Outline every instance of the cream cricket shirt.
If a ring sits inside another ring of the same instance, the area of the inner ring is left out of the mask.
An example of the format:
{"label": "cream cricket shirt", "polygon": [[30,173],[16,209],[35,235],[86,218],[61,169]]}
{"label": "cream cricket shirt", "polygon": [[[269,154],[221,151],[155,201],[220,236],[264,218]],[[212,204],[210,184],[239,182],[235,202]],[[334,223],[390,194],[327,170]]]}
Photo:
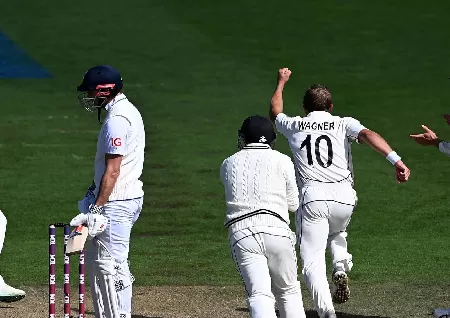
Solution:
{"label": "cream cricket shirt", "polygon": [[288,140],[294,159],[297,178],[299,182],[299,188],[305,185],[316,184],[322,185],[335,183],[354,184],[351,148],[351,143],[356,140],[360,131],[366,128],[357,120],[350,117],[344,117],[334,116],[325,111],[315,111],[310,113],[305,117],[289,117],[281,112],[277,117],[275,122],[278,131],[284,135]]}
{"label": "cream cricket shirt", "polygon": [[142,197],[144,193],[142,188],[143,184],[139,179],[143,171],[145,140],[145,132],[142,118],[137,108],[128,100],[124,94],[119,94],[111,102],[107,104],[105,108],[108,113],[101,128],[98,138],[97,149],[95,161],[95,175],[94,179],[96,186],[94,193],[97,197],[100,186],[102,177],[105,171],[105,154],[118,154],[123,156],[120,170],[120,174],[108,201],[132,199]]}
{"label": "cream cricket shirt", "polygon": [[[220,175],[225,191],[227,211],[225,224],[232,232],[251,226],[263,225],[288,228],[289,220],[288,211],[295,212],[299,206],[299,195],[295,178],[294,165],[289,157],[275,150],[271,149],[269,145],[260,143],[252,143],[223,161],[221,166]],[[272,215],[265,214],[260,210],[271,211]]]}

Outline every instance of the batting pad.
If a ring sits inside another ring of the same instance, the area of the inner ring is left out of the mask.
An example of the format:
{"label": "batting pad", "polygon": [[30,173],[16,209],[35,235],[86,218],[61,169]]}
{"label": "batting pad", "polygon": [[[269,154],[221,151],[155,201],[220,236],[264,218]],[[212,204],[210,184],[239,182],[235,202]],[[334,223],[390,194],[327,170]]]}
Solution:
{"label": "batting pad", "polygon": [[97,275],[98,291],[100,292],[103,303],[103,310],[106,317],[111,318],[120,318],[118,307],[118,302],[116,289],[114,277],[116,274],[115,262],[111,255],[104,244],[98,240],[95,240],[94,244],[96,248],[97,253],[97,257],[94,263],[94,267]]}

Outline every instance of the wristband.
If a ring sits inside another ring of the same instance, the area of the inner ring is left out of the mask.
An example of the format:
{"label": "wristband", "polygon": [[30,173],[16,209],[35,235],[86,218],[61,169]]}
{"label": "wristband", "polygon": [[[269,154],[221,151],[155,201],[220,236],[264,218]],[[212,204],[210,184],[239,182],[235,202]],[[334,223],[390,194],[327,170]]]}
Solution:
{"label": "wristband", "polygon": [[386,158],[390,163],[394,165],[399,161],[401,160],[401,157],[394,151],[390,152],[386,157]]}
{"label": "wristband", "polygon": [[89,212],[95,214],[102,214],[103,210],[103,206],[98,206],[94,204],[91,204],[89,208]]}

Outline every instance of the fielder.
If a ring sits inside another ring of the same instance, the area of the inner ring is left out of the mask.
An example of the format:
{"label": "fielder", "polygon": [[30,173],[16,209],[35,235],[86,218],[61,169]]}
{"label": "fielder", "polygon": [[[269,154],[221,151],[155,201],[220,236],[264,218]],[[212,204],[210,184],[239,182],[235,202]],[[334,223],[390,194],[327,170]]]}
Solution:
{"label": "fielder", "polygon": [[[283,89],[291,74],[288,68],[279,69],[277,85],[271,101],[269,115],[279,131],[287,138],[294,158],[297,181],[301,195],[301,206],[296,215],[297,236],[303,265],[302,274],[312,294],[316,309],[320,317],[336,318],[333,302],[343,303],[348,300],[350,293],[348,286],[348,273],[352,267],[352,256],[347,250],[347,228],[357,201],[356,193],[353,188],[353,174],[351,150],[351,141],[367,144],[386,158],[395,167],[397,182],[406,182],[410,174],[409,170],[382,137],[361,125],[359,121],[350,117],[338,117],[331,114],[333,107],[331,94],[326,87],[319,85],[311,86],[304,95],[303,104],[306,117],[289,117],[283,113]],[[334,283],[333,296],[331,295],[326,275],[325,253],[327,246],[330,250],[333,268],[332,279]]]}
{"label": "fielder", "polygon": [[[5,283],[2,276],[0,274],[0,302],[14,302],[23,299],[26,295],[24,291],[14,288],[10,286]],[[0,255],[2,250],[6,232],[7,219],[0,209]]]}
{"label": "fielder", "polygon": [[[441,152],[450,157],[450,142],[442,141],[444,140],[439,139],[437,135],[425,125],[422,125],[422,127],[425,131],[425,133],[410,135],[411,138],[419,144],[426,146],[434,146],[438,148]],[[436,308],[433,313],[435,318],[450,318],[450,308]],[[450,115],[444,115],[445,120],[446,120],[448,125],[450,125]]]}
{"label": "fielder", "polygon": [[138,218],[142,208],[144,192],[142,188],[143,184],[139,179],[142,173],[144,160],[145,136],[143,120],[138,110],[122,92],[123,83],[120,73],[110,66],[100,65],[89,69],[84,76],[82,84],[76,89],[81,92],[79,99],[83,107],[90,111],[98,110],[98,117],[100,122],[100,113],[103,108],[107,113],[99,133],[95,161],[94,181],[87,191],[85,198],[80,201],[78,206],[81,213],[70,222],[72,226],[87,224],[89,229],[89,238],[86,257],[95,314],[96,318],[131,318],[132,284],[134,280],[129,268],[128,259],[131,229]]}
{"label": "fielder", "polygon": [[288,211],[296,211],[299,206],[298,192],[295,179],[294,167],[289,157],[272,149],[276,136],[273,125],[268,119],[260,116],[253,116],[246,119],[238,133],[238,152],[224,160],[219,173],[225,190],[227,208],[225,225],[229,230],[229,242],[233,259],[244,283],[248,298],[248,304],[252,318],[276,318],[274,304],[277,299],[281,318],[306,318],[297,277],[297,260],[295,246],[295,235],[290,229]]}

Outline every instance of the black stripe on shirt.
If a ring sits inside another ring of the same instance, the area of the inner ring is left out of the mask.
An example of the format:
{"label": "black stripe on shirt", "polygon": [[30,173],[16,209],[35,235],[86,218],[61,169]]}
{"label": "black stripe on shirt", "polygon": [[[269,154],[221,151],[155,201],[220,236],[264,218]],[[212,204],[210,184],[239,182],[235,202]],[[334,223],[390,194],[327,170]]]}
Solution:
{"label": "black stripe on shirt", "polygon": [[225,223],[225,227],[229,227],[237,222],[238,222],[250,217],[262,214],[266,214],[274,216],[281,220],[287,224],[286,220],[283,219],[279,214],[269,210],[263,209],[258,209],[260,210],[253,211],[251,212],[235,218]]}

